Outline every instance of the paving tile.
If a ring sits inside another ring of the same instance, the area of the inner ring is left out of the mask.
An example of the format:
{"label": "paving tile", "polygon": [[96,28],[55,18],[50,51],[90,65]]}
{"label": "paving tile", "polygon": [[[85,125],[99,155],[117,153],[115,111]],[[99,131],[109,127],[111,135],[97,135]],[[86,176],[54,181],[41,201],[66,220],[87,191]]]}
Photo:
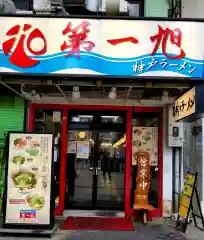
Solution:
{"label": "paving tile", "polygon": [[176,231],[172,228],[167,225],[162,221],[160,222],[154,221],[145,226],[140,223],[135,223],[135,231],[101,231],[97,230],[91,231],[59,231],[54,234],[51,238],[41,237],[33,237],[11,236],[13,237],[5,236],[0,236],[0,240],[45,240],[49,239],[54,240],[111,240],[115,239],[120,240],[174,240],[204,240],[204,232],[197,229],[192,225],[188,227],[187,232],[185,235]]}

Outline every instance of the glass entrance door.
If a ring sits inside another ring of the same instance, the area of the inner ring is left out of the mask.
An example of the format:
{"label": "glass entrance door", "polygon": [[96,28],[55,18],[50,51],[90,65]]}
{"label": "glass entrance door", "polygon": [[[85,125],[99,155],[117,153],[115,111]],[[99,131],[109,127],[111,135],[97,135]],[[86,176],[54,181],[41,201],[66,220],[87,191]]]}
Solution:
{"label": "glass entrance door", "polygon": [[72,130],[74,131],[69,131],[68,136],[67,159],[66,179],[65,202],[65,208],[77,208],[81,206],[85,206],[87,208],[91,208],[93,205],[93,191],[95,185],[96,177],[95,175],[97,174],[94,167],[94,162],[93,160],[95,152],[94,146],[94,142],[92,139],[92,132],[88,131],[84,131]]}
{"label": "glass entrance door", "polygon": [[120,116],[109,116],[103,112],[95,111],[95,112],[83,114],[69,114],[70,118],[68,123],[69,129],[68,135],[67,154],[66,195],[65,202],[66,208],[85,209],[118,209],[122,210],[124,207],[124,182],[125,160],[125,141],[120,141],[125,137],[125,119],[122,119],[122,124],[124,127],[121,127]]}
{"label": "glass entrance door", "polygon": [[[98,168],[97,197],[97,206],[112,209],[123,209],[124,203],[124,182],[125,160],[125,141],[120,140],[124,138],[123,132],[114,132],[104,131],[99,133],[100,151],[100,158],[98,161]],[[121,145],[119,142],[121,141]]]}

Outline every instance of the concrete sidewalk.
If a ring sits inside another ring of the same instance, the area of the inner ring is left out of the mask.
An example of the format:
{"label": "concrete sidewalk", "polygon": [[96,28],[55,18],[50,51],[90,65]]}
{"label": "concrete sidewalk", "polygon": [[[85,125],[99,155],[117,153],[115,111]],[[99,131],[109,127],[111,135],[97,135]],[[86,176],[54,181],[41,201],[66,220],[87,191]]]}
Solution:
{"label": "concrete sidewalk", "polygon": [[176,231],[171,227],[166,224],[164,220],[160,219],[161,220],[155,220],[151,222],[146,226],[140,223],[135,223],[135,231],[101,231],[97,230],[93,231],[58,231],[50,238],[44,238],[40,237],[36,238],[32,237],[12,236],[13,237],[4,236],[0,236],[0,240],[2,239],[7,240],[34,240],[32,239],[41,240],[51,239],[54,240],[111,240],[115,239],[120,240],[160,240],[164,239],[173,240],[204,240],[204,232],[194,227],[193,224],[188,226],[187,234],[183,234]]}

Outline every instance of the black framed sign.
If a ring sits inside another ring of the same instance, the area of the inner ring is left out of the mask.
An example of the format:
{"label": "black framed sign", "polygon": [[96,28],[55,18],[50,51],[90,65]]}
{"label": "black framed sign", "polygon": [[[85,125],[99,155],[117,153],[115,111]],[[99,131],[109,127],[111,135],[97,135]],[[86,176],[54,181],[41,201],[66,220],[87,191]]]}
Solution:
{"label": "black framed sign", "polygon": [[16,229],[52,229],[54,225],[54,199],[52,195],[53,183],[53,135],[50,134],[15,132],[10,132],[8,135],[8,146],[6,170],[6,181],[3,205],[3,228]]}

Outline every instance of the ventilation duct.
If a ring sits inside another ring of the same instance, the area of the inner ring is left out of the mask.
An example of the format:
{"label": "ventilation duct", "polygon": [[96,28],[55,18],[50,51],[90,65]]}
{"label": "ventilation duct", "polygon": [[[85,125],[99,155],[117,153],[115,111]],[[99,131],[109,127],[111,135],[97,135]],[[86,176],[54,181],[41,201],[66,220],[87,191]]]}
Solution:
{"label": "ventilation duct", "polygon": [[115,15],[119,13],[120,11],[120,0],[106,0],[106,9],[105,13],[109,15]]}
{"label": "ventilation duct", "polygon": [[0,13],[3,13],[16,14],[16,8],[12,0],[0,0]]}
{"label": "ventilation duct", "polygon": [[109,15],[115,15],[119,13],[120,5],[120,0],[85,0],[85,5],[86,9],[92,12],[104,12]]}
{"label": "ventilation duct", "polygon": [[129,3],[128,2],[127,7],[129,16],[135,17],[139,17],[140,15],[140,5],[137,3],[131,3],[133,2]]}

